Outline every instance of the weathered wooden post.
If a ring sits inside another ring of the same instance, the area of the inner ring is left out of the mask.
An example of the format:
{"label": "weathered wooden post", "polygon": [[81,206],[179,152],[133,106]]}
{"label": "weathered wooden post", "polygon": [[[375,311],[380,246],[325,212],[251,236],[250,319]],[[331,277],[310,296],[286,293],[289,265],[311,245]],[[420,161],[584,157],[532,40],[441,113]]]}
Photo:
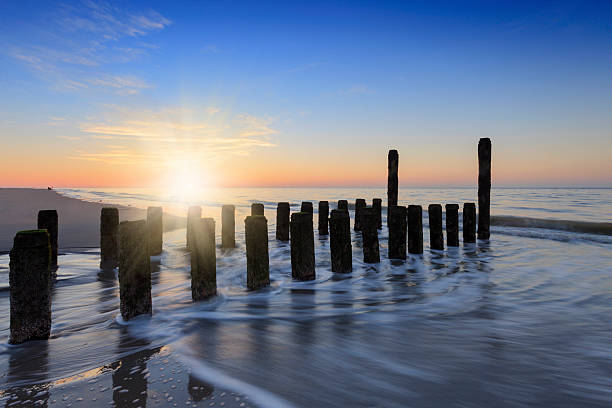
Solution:
{"label": "weathered wooden post", "polygon": [[277,206],[276,231],[276,239],[282,241],[288,241],[290,238],[289,232],[290,210],[290,206],[288,202],[279,202]]}
{"label": "weathered wooden post", "polygon": [[248,289],[253,290],[270,285],[269,270],[268,233],[267,219],[262,215],[256,215],[254,216],[247,216],[245,220],[245,231],[247,262],[247,285]]}
{"label": "weathered wooden post", "polygon": [[464,203],[463,212],[463,239],[464,243],[472,243],[476,242],[476,207],[475,203]]}
{"label": "weathered wooden post", "polygon": [[251,208],[251,215],[264,215],[264,205],[261,203],[252,203]]}
{"label": "weathered wooden post", "polygon": [[364,262],[367,263],[380,263],[379,245],[377,226],[377,219],[373,208],[369,207],[361,209],[361,229],[363,246]]}
{"label": "weathered wooden post", "polygon": [[339,200],[337,205],[337,209],[340,210],[344,210],[348,211],[348,201],[346,200]]}
{"label": "weathered wooden post", "polygon": [[186,229],[186,246],[188,250],[191,250],[192,230],[192,226],[199,224],[199,220],[201,219],[201,206],[190,206],[188,210],[187,222]]}
{"label": "weathered wooden post", "polygon": [[387,188],[388,207],[396,206],[398,202],[398,175],[399,155],[397,150],[389,150],[388,155],[388,190]]}
{"label": "weathered wooden post", "polygon": [[314,240],[312,214],[307,212],[300,212],[291,214],[290,230],[291,238],[291,255],[292,277],[298,280],[312,280],[316,278],[315,267]]}
{"label": "weathered wooden post", "polygon": [[423,254],[423,238],[422,215],[422,207],[419,205],[408,205],[408,252],[412,254]]}
{"label": "weathered wooden post", "polygon": [[222,241],[221,248],[235,248],[235,205],[222,205]]}
{"label": "weathered wooden post", "polygon": [[152,314],[151,283],[151,275],[149,251],[149,234],[146,220],[137,221],[124,221],[119,224],[119,267],[120,307],[122,318],[126,321],[140,314]]}
{"label": "weathered wooden post", "polygon": [[389,232],[388,251],[388,257],[391,259],[395,259],[406,260],[407,221],[407,210],[405,206],[393,206],[387,210],[388,216],[388,220],[387,220]]}
{"label": "weathered wooden post", "polygon": [[195,301],[204,300],[216,294],[216,258],[215,235],[215,222],[213,218],[201,218],[199,224],[194,225],[193,238],[194,236],[193,248],[191,252],[191,283],[192,299]]}
{"label": "weathered wooden post", "polygon": [[361,231],[361,217],[362,209],[366,207],[366,203],[365,199],[356,199],[355,208],[354,230],[357,231]]}
{"label": "weathered wooden post", "polygon": [[373,201],[372,207],[374,211],[376,222],[377,229],[382,229],[382,199],[378,198],[374,198]]}
{"label": "weathered wooden post", "polygon": [[458,217],[458,204],[446,204],[445,208],[446,210],[446,221],[447,243],[447,247],[455,247],[459,246],[459,235],[458,224],[459,226]]}
{"label": "weathered wooden post", "polygon": [[342,273],[348,273],[352,272],[352,252],[350,226],[350,217],[347,210],[338,209],[332,211],[329,221],[330,231],[331,268],[333,272]]}
{"label": "weathered wooden post", "polygon": [[44,230],[19,231],[14,238],[13,248],[10,252],[10,270],[9,275],[10,297],[10,329],[9,344],[16,344],[35,339],[49,339],[51,324],[51,297],[52,281],[50,272],[52,251],[48,232]]}
{"label": "weathered wooden post", "polygon": [[41,210],[38,212],[37,229],[46,229],[48,233],[51,247],[51,251],[50,271],[55,272],[58,267],[58,215],[56,210]]}
{"label": "weathered wooden post", "polygon": [[318,229],[320,235],[328,235],[328,227],[329,209],[329,205],[328,201],[319,201],[318,218]]}
{"label": "weathered wooden post", "polygon": [[486,240],[490,239],[490,201],[491,179],[491,140],[488,138],[480,138],[478,145],[478,157],[479,165],[478,188],[478,204],[479,208],[478,213],[478,238]]}
{"label": "weathered wooden post", "polygon": [[306,212],[312,214],[313,214],[313,206],[312,202],[302,202],[301,205],[301,212]]}
{"label": "weathered wooden post", "polygon": [[112,269],[118,266],[119,255],[118,254],[118,239],[119,213],[117,208],[105,207],[101,209],[100,224],[100,248],[101,252],[100,269]]}
{"label": "weathered wooden post", "polygon": [[147,223],[149,231],[149,241],[150,255],[156,255],[161,254],[162,250],[163,242],[163,212],[162,207],[147,207]]}
{"label": "weathered wooden post", "polygon": [[428,211],[430,234],[430,245],[431,249],[440,250],[444,250],[443,224],[442,219],[442,206],[439,204],[430,204],[428,207]]}

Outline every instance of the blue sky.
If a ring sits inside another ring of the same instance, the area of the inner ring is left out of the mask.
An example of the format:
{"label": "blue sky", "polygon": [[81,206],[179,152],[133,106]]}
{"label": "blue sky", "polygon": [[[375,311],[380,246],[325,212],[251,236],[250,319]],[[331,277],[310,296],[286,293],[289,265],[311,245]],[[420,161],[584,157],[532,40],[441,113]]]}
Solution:
{"label": "blue sky", "polygon": [[[399,148],[404,179],[408,184],[469,184],[473,177],[475,144],[480,136],[493,138],[499,185],[612,185],[612,168],[608,159],[612,150],[612,71],[612,2],[314,2],[290,4],[283,2],[23,2],[0,3],[0,82],[3,94],[0,104],[0,133],[12,158],[25,158],[32,154],[58,171],[48,176],[57,184],[97,183],[68,176],[72,173],[104,174],[99,183],[106,184],[121,171],[134,174],[133,184],[149,184],[144,163],[164,161],[153,173],[160,174],[184,162],[209,162],[197,170],[231,175],[217,180],[221,184],[341,185],[383,183],[386,149]],[[0,184],[36,183],[36,178],[22,179],[6,170]],[[305,178],[304,168],[320,167]]]}

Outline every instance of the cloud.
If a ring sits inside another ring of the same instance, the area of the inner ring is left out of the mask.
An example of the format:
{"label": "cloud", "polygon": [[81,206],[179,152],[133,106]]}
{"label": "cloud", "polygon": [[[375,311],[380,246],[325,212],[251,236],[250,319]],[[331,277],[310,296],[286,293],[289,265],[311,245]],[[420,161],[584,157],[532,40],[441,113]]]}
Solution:
{"label": "cloud", "polygon": [[67,140],[73,141],[77,140],[81,140],[81,137],[73,136],[69,136],[59,135],[61,136],[57,136],[57,138]]}
{"label": "cloud", "polygon": [[357,84],[349,87],[345,89],[340,91],[339,93],[345,95],[360,95],[373,94],[372,90],[365,85],[363,84]]}
{"label": "cloud", "polygon": [[208,115],[213,115],[221,111],[220,110],[220,109],[214,106],[209,106],[211,107],[207,107],[205,110]]}

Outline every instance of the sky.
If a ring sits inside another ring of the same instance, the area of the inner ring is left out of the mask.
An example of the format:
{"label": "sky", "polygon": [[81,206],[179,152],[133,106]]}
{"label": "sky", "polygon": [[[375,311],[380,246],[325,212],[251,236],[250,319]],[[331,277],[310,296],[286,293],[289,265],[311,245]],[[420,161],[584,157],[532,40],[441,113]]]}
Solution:
{"label": "sky", "polygon": [[400,151],[400,186],[473,186],[477,179],[477,142],[482,136],[493,139],[493,186],[612,186],[612,2],[560,1],[509,1],[299,2],[25,1],[0,1],[0,186],[113,187],[166,186],[185,183],[201,186],[384,186],[386,179],[388,149]]}

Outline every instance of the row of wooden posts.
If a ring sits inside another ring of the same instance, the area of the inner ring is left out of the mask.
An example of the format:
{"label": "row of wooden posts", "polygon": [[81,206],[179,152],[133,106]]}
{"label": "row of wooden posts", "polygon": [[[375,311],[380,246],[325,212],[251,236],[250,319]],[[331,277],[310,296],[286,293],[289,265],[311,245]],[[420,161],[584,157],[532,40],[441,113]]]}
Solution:
{"label": "row of wooden posts", "polygon": [[[58,219],[56,210],[41,210],[38,216],[38,230],[21,231],[16,234],[10,256],[10,343],[19,343],[33,339],[49,338],[51,325],[51,291],[54,272],[57,268]],[[102,208],[100,222],[100,264],[102,269],[112,269],[118,266],[120,293],[120,307],[122,318],[128,320],[138,315],[152,313],[150,256],[162,253],[163,216],[162,207],[148,207],[146,220],[119,222],[118,208]],[[193,301],[203,300],[216,294],[216,257],[215,222],[213,218],[202,218],[199,205],[188,209],[186,240],[187,249],[191,251],[191,288]],[[406,259],[406,241],[409,254],[423,254],[422,206],[417,205],[397,206],[397,191],[398,153],[393,149],[389,154],[389,169],[387,222],[389,234],[388,255],[389,259]],[[316,278],[314,245],[313,206],[311,202],[303,202],[299,212],[291,214],[289,203],[282,202],[277,205],[276,239],[291,242],[291,258],[292,278],[299,280],[312,280]],[[336,209],[329,212],[329,201],[319,201],[318,228],[320,235],[330,235],[331,270],[337,273],[350,273],[352,269],[352,250],[348,201],[340,200]],[[248,289],[255,290],[269,285],[268,227],[263,204],[255,203],[245,221],[245,231]],[[378,229],[382,229],[382,200],[375,198],[369,208],[363,198],[355,201],[354,230],[361,232],[364,263],[380,263]],[[489,239],[490,174],[491,144],[489,138],[479,141],[479,200],[478,239]],[[431,249],[440,250],[444,249],[442,205],[432,204],[428,206]],[[235,248],[235,206],[225,204],[222,208],[222,248]],[[446,204],[446,221],[447,246],[459,246],[459,229],[458,204]],[[476,242],[476,204],[465,203],[463,209],[463,243]]]}

